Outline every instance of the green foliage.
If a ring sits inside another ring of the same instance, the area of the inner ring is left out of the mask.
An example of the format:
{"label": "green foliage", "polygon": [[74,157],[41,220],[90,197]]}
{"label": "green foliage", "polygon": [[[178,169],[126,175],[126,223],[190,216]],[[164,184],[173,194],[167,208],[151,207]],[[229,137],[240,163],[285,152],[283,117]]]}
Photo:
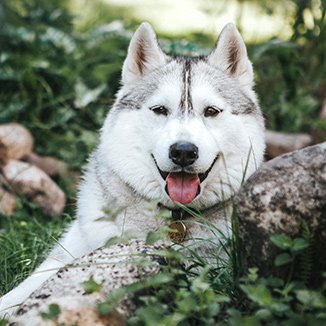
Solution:
{"label": "green foliage", "polygon": [[107,300],[99,305],[99,311],[106,314],[111,312],[115,309],[117,304],[126,296],[130,294],[136,294],[139,305],[135,313],[127,322],[131,325],[183,325],[196,324],[215,325],[214,317],[218,315],[225,303],[230,301],[229,297],[224,295],[220,292],[215,292],[211,282],[211,268],[207,266],[194,276],[189,278],[189,272],[182,265],[185,257],[180,252],[170,250],[163,255],[167,258],[167,265],[163,266],[160,274],[154,275],[146,279],[125,288],[119,289],[108,296]]}
{"label": "green foliage", "polygon": [[[217,257],[217,269],[212,262],[203,266],[197,261],[197,257],[193,255],[189,258],[189,251],[185,257],[185,252],[180,250],[167,249],[163,255],[166,259],[166,265],[162,265],[160,273],[109,294],[106,300],[98,305],[99,312],[103,315],[111,313],[115,310],[120,301],[127,296],[134,295],[137,306],[136,310],[128,321],[128,325],[158,325],[162,326],[179,325],[185,326],[190,325],[323,325],[326,321],[326,281],[317,289],[309,289],[302,283],[270,276],[266,278],[259,276],[257,267],[249,269],[247,275],[239,279],[233,278],[233,287],[225,286],[225,273],[230,274],[230,269],[221,258]],[[306,241],[302,238],[293,238],[281,235],[273,237],[273,242],[290,253],[294,253],[299,257],[307,247]],[[186,268],[183,263],[189,261],[193,264]]]}
{"label": "green foliage", "polygon": [[290,268],[288,277],[289,281],[292,277],[296,263],[300,269],[300,278],[304,284],[308,284],[309,282],[311,272],[313,255],[312,248],[312,235],[308,227],[307,223],[303,220],[301,224],[301,229],[302,237],[292,238],[289,236],[282,234],[272,236],[271,241],[283,252],[276,256],[274,263],[276,267],[277,266],[290,265]]}
{"label": "green foliage", "polygon": [[306,249],[308,248],[310,244],[308,240],[303,238],[298,238],[292,239],[291,237],[284,235],[280,234],[282,235],[275,235],[271,237],[271,241],[279,248],[285,250],[289,251],[288,252],[284,252],[278,255],[275,259],[275,264],[276,266],[280,266],[288,264],[294,262],[295,259],[297,255],[301,253]]}
{"label": "green foliage", "polygon": [[[293,281],[291,272],[287,280],[276,277],[260,277],[258,268],[250,268],[245,276],[239,277],[243,272],[239,255],[239,242],[234,239],[227,245],[223,246],[227,259],[220,255],[218,248],[222,245],[212,237],[209,242],[210,246],[215,246],[215,257],[207,261],[198,255],[196,251],[185,245],[177,250],[170,248],[156,254],[165,257],[166,264],[161,265],[160,273],[109,294],[106,300],[98,305],[99,312],[103,315],[112,313],[126,296],[134,295],[137,308],[128,321],[128,325],[158,325],[162,326],[179,325],[287,325],[323,325],[326,321],[326,278],[319,288],[311,289],[306,286],[304,282]],[[307,250],[311,250],[311,235],[307,224],[302,222],[302,236],[294,238],[283,234],[271,236],[271,241],[282,251],[275,261],[276,265],[293,264],[307,254]],[[206,223],[207,231],[216,236],[214,226]],[[204,219],[194,212],[197,223],[205,223]],[[151,243],[155,242],[156,238],[151,231],[148,237]],[[236,215],[232,215],[233,226],[237,227]],[[134,259],[133,263],[143,265],[144,261]],[[197,245],[202,245],[199,239]]]}
{"label": "green foliage", "polygon": [[102,124],[106,113],[119,84],[119,76],[128,41],[123,30],[113,30],[108,26],[101,26],[93,29],[84,35],[80,35],[73,30],[73,18],[59,0],[48,2],[36,0],[4,0],[0,5],[0,9],[4,22],[0,30],[0,42],[1,46],[0,61],[0,123],[16,121],[22,123],[31,130],[36,139],[36,150],[44,154],[54,154],[67,161],[74,167],[81,167],[90,151],[96,143],[95,133]]}
{"label": "green foliage", "polygon": [[257,46],[251,50],[257,79],[256,84],[256,88],[260,98],[262,107],[267,119],[267,125],[270,129],[293,132],[306,131],[311,131],[318,119],[318,114],[322,104],[322,97],[318,97],[316,93],[322,85],[323,76],[322,69],[312,75],[307,66],[308,59],[303,55],[304,47],[292,42],[284,42],[276,40],[272,40],[264,44]]}
{"label": "green foliage", "polygon": [[9,322],[7,320],[0,317],[0,326],[4,326],[8,325]]}
{"label": "green foliage", "polygon": [[[250,275],[254,271],[249,271],[249,275],[241,280],[240,287],[249,300],[247,310],[251,311],[251,316],[258,324],[271,325],[321,325],[326,322],[325,307],[326,309],[325,288],[326,282],[318,291],[305,288],[303,284],[294,282],[286,283],[281,279],[272,277],[268,278],[262,278],[256,277],[254,280]],[[242,319],[237,316],[238,321]]]}
{"label": "green foliage", "polygon": [[[289,19],[292,29],[292,37],[287,41],[281,41],[275,38],[265,43],[249,47],[250,56],[254,63],[256,75],[256,87],[266,119],[268,128],[275,130],[294,132],[305,131],[309,132],[313,131],[318,134],[321,141],[326,140],[326,124],[318,118],[319,113],[325,94],[325,81],[326,63],[325,59],[326,27],[325,21],[326,13],[324,1],[298,0],[290,0],[286,2],[294,11],[294,15]],[[282,2],[260,1],[260,5],[270,14],[279,10],[280,6],[287,5]]]}
{"label": "green foliage", "polygon": [[51,320],[55,321],[57,319],[61,312],[61,310],[58,304],[50,304],[48,308],[48,312],[43,312],[41,313],[41,317],[45,320]]}
{"label": "green foliage", "polygon": [[92,275],[87,281],[83,282],[82,286],[86,294],[90,294],[95,292],[99,292],[102,288],[102,284],[97,283],[94,279]]}
{"label": "green foliage", "polygon": [[304,220],[302,223],[302,236],[309,244],[309,245],[300,255],[300,271],[301,279],[304,284],[308,284],[310,279],[312,269],[313,265],[313,247],[312,245],[314,241],[313,240],[313,236],[310,231],[308,225]]}

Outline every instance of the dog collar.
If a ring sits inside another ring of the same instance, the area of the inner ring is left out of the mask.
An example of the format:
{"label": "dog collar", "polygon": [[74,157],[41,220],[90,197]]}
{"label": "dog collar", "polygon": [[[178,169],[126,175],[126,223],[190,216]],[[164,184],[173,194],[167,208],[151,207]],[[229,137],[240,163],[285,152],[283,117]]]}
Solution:
{"label": "dog collar", "polygon": [[230,204],[230,200],[226,200],[220,202],[215,205],[200,211],[193,208],[186,207],[186,209],[181,208],[173,209],[167,207],[159,203],[158,206],[159,209],[164,209],[170,212],[170,217],[168,221],[169,228],[174,231],[168,234],[171,240],[175,243],[182,243],[185,239],[187,235],[187,226],[184,220],[192,218],[196,215],[201,215],[210,211],[215,210],[219,207],[226,207]]}
{"label": "dog collar", "polygon": [[192,209],[187,207],[188,210],[185,210],[181,208],[179,209],[169,209],[169,210],[171,214],[171,219],[174,220],[180,220],[188,218],[193,217],[194,214],[199,214],[201,213],[197,210]]}
{"label": "dog collar", "polygon": [[177,244],[181,243],[185,240],[187,233],[187,227],[185,223],[182,221],[188,218],[193,217],[193,213],[192,215],[191,212],[199,214],[199,211],[189,208],[188,207],[189,211],[186,210],[181,208],[179,209],[170,209],[166,207],[159,203],[158,206],[161,209],[167,209],[170,213],[169,223],[168,221],[169,228],[173,231],[168,234],[172,242],[177,243]]}

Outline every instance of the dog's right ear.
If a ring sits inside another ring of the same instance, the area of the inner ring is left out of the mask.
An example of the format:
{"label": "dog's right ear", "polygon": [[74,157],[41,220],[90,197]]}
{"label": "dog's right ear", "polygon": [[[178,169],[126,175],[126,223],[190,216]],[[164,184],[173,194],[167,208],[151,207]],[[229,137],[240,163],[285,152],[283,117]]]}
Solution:
{"label": "dog's right ear", "polygon": [[132,38],[128,50],[128,54],[125,60],[122,71],[122,81],[123,85],[131,84],[142,76],[160,66],[164,65],[166,62],[166,56],[160,48],[157,41],[156,35],[153,29],[149,23],[142,23],[138,28]]}

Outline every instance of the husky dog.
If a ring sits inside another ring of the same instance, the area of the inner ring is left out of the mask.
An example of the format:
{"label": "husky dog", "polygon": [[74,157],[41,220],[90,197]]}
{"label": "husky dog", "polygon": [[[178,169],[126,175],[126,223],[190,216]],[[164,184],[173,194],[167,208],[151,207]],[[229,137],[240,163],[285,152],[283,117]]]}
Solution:
{"label": "husky dog", "polygon": [[[207,56],[191,58],[168,56],[159,48],[154,30],[148,23],[142,23],[131,40],[122,71],[122,86],[101,130],[99,145],[91,157],[78,196],[77,217],[49,256],[32,275],[1,299],[0,308],[2,314],[23,301],[59,268],[105,244],[109,239],[131,231],[141,237],[158,228],[157,212],[147,213],[149,203],[158,200],[161,207],[173,210],[181,204],[199,211],[209,222],[224,230],[228,227],[223,212],[219,207],[220,203],[229,199],[239,189],[244,176],[248,178],[262,162],[265,145],[264,136],[264,123],[253,88],[253,70],[242,38],[233,23],[225,26],[213,51]],[[207,237],[205,230],[195,223],[187,229],[187,239]],[[119,212],[114,220],[104,219],[106,206]]]}

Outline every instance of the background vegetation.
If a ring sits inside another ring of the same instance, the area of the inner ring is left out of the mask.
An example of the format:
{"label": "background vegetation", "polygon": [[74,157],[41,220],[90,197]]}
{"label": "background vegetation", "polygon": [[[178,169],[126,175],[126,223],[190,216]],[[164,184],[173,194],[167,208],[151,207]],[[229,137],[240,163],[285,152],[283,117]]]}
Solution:
{"label": "background vegetation", "polygon": [[[89,153],[96,144],[97,131],[100,127],[118,89],[121,68],[132,31],[139,21],[127,17],[126,13],[96,1],[97,10],[102,13],[95,20],[93,16],[76,29],[75,19],[68,2],[63,0],[2,0],[0,6],[0,123],[19,122],[26,126],[35,137],[36,151],[42,155],[53,155],[67,162],[72,170],[80,171]],[[326,72],[325,54],[326,50],[325,11],[321,1],[307,0],[289,1],[294,9],[293,16],[289,15],[290,35],[285,41],[274,37],[255,44],[248,44],[249,55],[255,65],[257,90],[268,128],[290,132],[310,132],[317,142],[326,139],[326,123],[319,116],[325,94],[326,84],[325,80]],[[253,271],[243,280],[239,289],[230,273],[222,274],[210,268],[172,291],[176,306],[166,305],[157,316],[187,309],[183,323],[188,326],[190,313],[197,305],[198,301],[183,303],[193,297],[199,299],[202,318],[196,321],[214,325],[215,319],[228,320],[229,325],[236,325],[238,317],[249,325],[279,318],[286,320],[306,314],[310,319],[312,313],[325,309],[324,288],[315,294],[316,300],[310,301],[294,287],[286,288],[284,283],[258,279]],[[72,219],[74,208],[74,192],[68,180],[57,180],[69,196],[66,212],[59,220],[54,221],[43,215],[38,208],[21,198],[20,208],[13,217],[0,216],[0,226],[4,232],[0,235],[0,294],[6,292],[28,275],[42,257],[44,252],[59,234],[65,224]],[[194,34],[182,35],[176,40],[169,35],[163,35],[162,46],[169,53],[190,55],[204,53],[215,41],[211,35]],[[269,1],[255,1],[270,16],[282,6],[282,1],[275,1],[272,6]],[[151,325],[151,320],[146,311],[139,310],[133,324],[141,321]],[[162,304],[152,296],[149,301],[157,310]],[[240,304],[243,295],[249,300],[245,307]],[[274,293],[278,293],[279,305],[275,305]],[[241,17],[241,6],[247,1],[239,1],[239,17]],[[201,290],[211,288],[202,298]],[[241,309],[247,313],[248,317],[242,317]],[[230,286],[225,286],[227,279]],[[221,291],[222,287],[229,292]]]}

